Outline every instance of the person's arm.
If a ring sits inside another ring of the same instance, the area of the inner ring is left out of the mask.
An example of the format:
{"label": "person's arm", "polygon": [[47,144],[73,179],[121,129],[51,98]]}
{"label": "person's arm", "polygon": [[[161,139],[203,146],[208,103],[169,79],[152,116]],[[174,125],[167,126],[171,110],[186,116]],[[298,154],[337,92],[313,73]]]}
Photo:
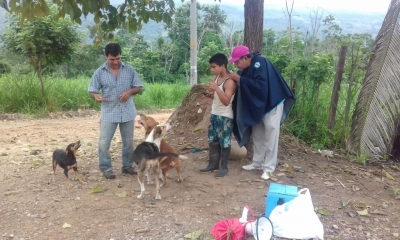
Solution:
{"label": "person's arm", "polygon": [[124,102],[128,100],[132,95],[135,95],[141,92],[143,85],[136,71],[132,68],[131,69],[132,71],[131,88],[124,91],[120,96],[120,101]]}
{"label": "person's arm", "polygon": [[89,85],[88,90],[90,97],[94,99],[96,102],[101,103],[105,100],[104,99],[99,93],[101,86],[98,75],[98,69],[93,75],[91,79],[91,81]]}
{"label": "person's arm", "polygon": [[140,93],[142,89],[142,86],[136,86],[138,87],[134,87],[123,92],[120,96],[120,100],[123,102],[127,101],[130,97],[130,96]]}
{"label": "person's arm", "polygon": [[101,103],[105,100],[104,99],[101,95],[96,92],[89,92],[89,94],[96,102]]}

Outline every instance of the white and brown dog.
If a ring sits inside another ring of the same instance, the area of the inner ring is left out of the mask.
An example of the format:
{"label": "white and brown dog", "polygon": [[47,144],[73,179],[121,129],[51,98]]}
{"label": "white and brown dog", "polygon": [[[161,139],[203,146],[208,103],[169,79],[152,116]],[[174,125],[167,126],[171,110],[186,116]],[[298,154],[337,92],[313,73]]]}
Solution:
{"label": "white and brown dog", "polygon": [[[181,168],[180,161],[180,157],[170,156],[162,160],[164,161],[160,162],[160,168],[162,171],[162,175],[160,175],[160,179],[162,177],[163,182],[162,187],[167,186],[167,172],[172,169],[176,169],[178,176],[177,182],[182,182],[183,180],[181,173],[180,166]],[[140,119],[138,122],[144,127],[145,131],[146,138],[151,137],[150,132],[157,127],[159,123],[153,118],[149,116],[143,115],[145,114],[140,114]],[[161,153],[173,153],[177,154],[177,151],[170,145],[169,145],[165,139],[161,138],[160,144],[159,145],[159,149]],[[167,122],[166,126],[168,131],[171,127]],[[157,131],[154,133],[157,134]],[[158,137],[160,136],[155,136]]]}
{"label": "white and brown dog", "polygon": [[160,153],[160,145],[162,138],[167,132],[168,125],[166,126],[158,126],[152,130],[148,136],[145,141],[138,145],[134,151],[133,156],[133,160],[138,166],[138,180],[141,188],[141,192],[138,196],[139,199],[142,199],[145,193],[144,176],[147,174],[149,178],[151,173],[155,174],[156,190],[155,199],[161,199],[159,191],[160,189],[158,176],[160,172],[160,164],[162,164],[164,160],[171,156],[176,157],[180,159],[187,159],[187,157],[179,154],[168,152]]}

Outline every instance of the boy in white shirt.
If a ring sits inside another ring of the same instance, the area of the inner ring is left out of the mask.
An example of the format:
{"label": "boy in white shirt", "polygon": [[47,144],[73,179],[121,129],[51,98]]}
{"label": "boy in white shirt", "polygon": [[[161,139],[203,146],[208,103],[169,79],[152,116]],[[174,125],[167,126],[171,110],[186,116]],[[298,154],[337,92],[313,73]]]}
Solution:
{"label": "boy in white shirt", "polygon": [[227,68],[228,61],[227,56],[221,53],[217,53],[210,58],[209,62],[211,71],[215,76],[210,83],[207,84],[208,92],[204,93],[207,97],[213,98],[210,122],[208,131],[209,153],[209,163],[207,167],[199,171],[203,173],[218,171],[215,176],[217,178],[221,178],[227,175],[228,171],[227,167],[231,149],[231,139],[233,124],[233,117],[232,102],[236,89],[236,83],[232,80],[228,78],[229,71]]}

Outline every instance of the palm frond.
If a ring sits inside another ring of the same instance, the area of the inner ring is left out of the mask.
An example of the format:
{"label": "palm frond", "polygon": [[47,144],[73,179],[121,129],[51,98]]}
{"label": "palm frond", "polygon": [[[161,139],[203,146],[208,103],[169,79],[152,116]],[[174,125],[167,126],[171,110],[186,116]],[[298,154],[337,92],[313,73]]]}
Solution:
{"label": "palm frond", "polygon": [[351,134],[347,143],[347,150],[353,153],[360,154],[362,153],[368,156],[376,156],[390,153],[397,133],[397,124],[399,119],[400,99],[400,0],[392,0],[389,8],[381,28],[375,41],[372,54],[369,63],[363,86],[360,92],[352,120]]}

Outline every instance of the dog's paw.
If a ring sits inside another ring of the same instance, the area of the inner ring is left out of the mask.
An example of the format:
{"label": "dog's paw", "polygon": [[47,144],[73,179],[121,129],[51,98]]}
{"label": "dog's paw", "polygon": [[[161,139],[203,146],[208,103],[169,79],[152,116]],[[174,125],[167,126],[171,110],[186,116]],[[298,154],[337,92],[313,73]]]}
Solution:
{"label": "dog's paw", "polygon": [[160,195],[159,194],[154,198],[157,200],[161,200],[162,199]]}
{"label": "dog's paw", "polygon": [[142,199],[143,198],[143,194],[141,194],[137,196],[138,199]]}

